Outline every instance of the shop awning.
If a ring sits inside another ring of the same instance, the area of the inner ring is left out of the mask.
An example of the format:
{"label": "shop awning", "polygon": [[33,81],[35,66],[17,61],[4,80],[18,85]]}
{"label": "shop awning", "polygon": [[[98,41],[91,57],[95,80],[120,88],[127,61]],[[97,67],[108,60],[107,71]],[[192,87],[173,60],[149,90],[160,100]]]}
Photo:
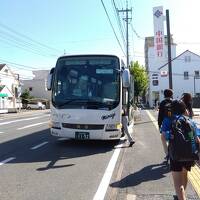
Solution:
{"label": "shop awning", "polygon": [[4,93],[0,93],[0,97],[8,97],[8,94]]}

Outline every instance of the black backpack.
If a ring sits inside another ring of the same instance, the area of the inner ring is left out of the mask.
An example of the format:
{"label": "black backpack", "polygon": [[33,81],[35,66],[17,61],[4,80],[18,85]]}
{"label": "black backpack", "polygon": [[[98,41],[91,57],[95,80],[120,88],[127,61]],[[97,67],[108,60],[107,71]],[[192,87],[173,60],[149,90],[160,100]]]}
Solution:
{"label": "black backpack", "polygon": [[171,137],[169,143],[169,155],[172,160],[177,161],[194,161],[199,159],[198,154],[199,149],[198,145],[195,140],[195,130],[194,126],[189,119],[183,116],[179,116],[179,117],[173,120],[171,129],[172,127]]}
{"label": "black backpack", "polygon": [[164,117],[172,117],[172,102],[174,101],[171,100],[169,100],[165,102],[164,107]]}

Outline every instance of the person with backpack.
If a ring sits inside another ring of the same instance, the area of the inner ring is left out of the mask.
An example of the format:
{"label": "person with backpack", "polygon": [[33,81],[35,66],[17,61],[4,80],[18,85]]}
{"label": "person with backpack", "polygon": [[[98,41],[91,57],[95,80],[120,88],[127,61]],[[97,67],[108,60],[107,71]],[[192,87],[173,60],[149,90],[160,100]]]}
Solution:
{"label": "person with backpack", "polygon": [[192,118],[194,115],[192,108],[192,95],[189,93],[183,93],[182,98],[181,96],[181,100],[185,103],[187,112],[189,117]]}
{"label": "person with backpack", "polygon": [[188,171],[190,171],[192,166],[195,164],[195,160],[199,160],[198,154],[199,150],[200,138],[200,130],[196,126],[194,122],[187,116],[186,106],[184,102],[179,100],[172,101],[172,118],[164,118],[161,128],[162,134],[165,139],[169,141],[170,170],[173,178],[174,186],[178,200],[186,200],[185,192],[188,180]]}
{"label": "person with backpack", "polygon": [[[164,100],[159,104],[158,121],[159,131],[161,128],[161,126],[163,121],[165,117],[170,118],[171,118],[171,106],[173,99],[173,91],[170,89],[165,89],[164,92]],[[163,147],[165,153],[165,157],[164,159],[168,162],[169,157],[168,154],[168,145],[165,139],[161,133],[161,139]]]}

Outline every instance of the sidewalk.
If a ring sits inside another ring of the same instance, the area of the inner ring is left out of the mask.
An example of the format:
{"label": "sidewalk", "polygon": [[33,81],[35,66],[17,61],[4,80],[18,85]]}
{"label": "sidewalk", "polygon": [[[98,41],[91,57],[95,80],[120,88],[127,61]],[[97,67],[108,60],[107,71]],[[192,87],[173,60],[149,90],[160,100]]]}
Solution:
{"label": "sidewalk", "polygon": [[[122,156],[121,161],[119,161],[118,171],[122,171],[115,176],[110,185],[110,192],[106,199],[126,200],[130,199],[131,200],[173,200],[175,195],[171,174],[168,167],[163,162],[164,155],[162,147],[159,133],[145,111],[142,111],[141,121],[136,122],[134,129],[134,134],[136,141],[132,148],[124,148],[124,152]],[[199,199],[195,191],[190,183],[188,183],[187,191],[188,200]],[[115,193],[113,192],[115,189]]]}
{"label": "sidewalk", "polygon": [[200,108],[193,108],[194,115],[196,116],[200,116]]}

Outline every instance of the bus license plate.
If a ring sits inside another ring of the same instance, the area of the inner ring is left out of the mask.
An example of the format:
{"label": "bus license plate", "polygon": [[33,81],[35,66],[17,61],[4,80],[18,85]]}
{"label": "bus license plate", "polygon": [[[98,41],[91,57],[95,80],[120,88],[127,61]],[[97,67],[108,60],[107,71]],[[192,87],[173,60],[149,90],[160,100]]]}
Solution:
{"label": "bus license plate", "polygon": [[75,139],[81,140],[85,140],[90,139],[89,134],[89,132],[75,132]]}

